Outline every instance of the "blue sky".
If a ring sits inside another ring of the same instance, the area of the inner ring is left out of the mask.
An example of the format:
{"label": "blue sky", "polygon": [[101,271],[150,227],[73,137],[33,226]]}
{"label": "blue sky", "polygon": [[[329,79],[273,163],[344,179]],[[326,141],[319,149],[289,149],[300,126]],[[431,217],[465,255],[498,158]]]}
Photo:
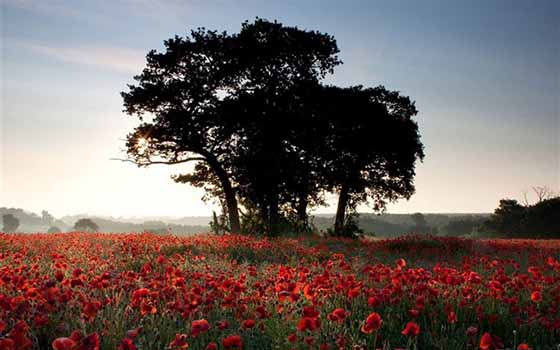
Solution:
{"label": "blue sky", "polygon": [[[109,159],[121,156],[122,139],[137,121],[122,114],[122,101],[119,94],[142,67],[147,50],[161,48],[163,40],[197,27],[237,32],[243,21],[257,16],[328,33],[336,37],[344,63],[327,82],[342,85],[384,85],[410,96],[420,110],[418,121],[426,153],[426,160],[418,166],[416,180],[417,192],[410,201],[401,201],[388,207],[390,212],[488,212],[495,208],[500,197],[520,198],[523,190],[546,185],[558,191],[560,184],[560,53],[560,1],[554,1],[265,1],[187,0],[43,1],[1,0],[1,73],[0,206],[14,206],[36,211],[46,209],[57,215],[89,212],[114,216],[151,215],[191,216],[209,214],[212,208],[200,201],[201,191],[171,182],[169,175],[186,171],[188,167],[158,167],[143,169]],[[333,206],[319,212],[334,212]]]}

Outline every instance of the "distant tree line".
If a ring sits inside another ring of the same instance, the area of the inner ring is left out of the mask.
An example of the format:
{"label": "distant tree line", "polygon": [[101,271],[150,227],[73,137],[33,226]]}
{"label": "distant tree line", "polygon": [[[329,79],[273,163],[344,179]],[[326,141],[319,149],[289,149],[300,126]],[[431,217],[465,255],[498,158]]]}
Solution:
{"label": "distant tree line", "polygon": [[493,232],[511,237],[528,238],[560,238],[560,197],[552,197],[554,198],[541,199],[536,203],[532,205],[521,205],[517,200],[509,199],[505,199],[501,200],[499,206],[495,211],[490,220],[485,223],[485,227],[489,232]]}
{"label": "distant tree line", "polygon": [[47,211],[43,210],[40,215],[17,208],[12,208],[0,207],[0,232],[41,232],[56,233],[72,231],[76,230],[80,231],[125,232],[142,232],[165,233],[172,232],[178,234],[192,234],[204,232],[208,232],[211,227],[200,224],[184,224],[169,222],[165,222],[161,220],[139,220],[136,222],[124,222],[116,219],[100,217],[89,217],[85,215],[81,215],[65,216],[60,218],[56,218]]}
{"label": "distant tree line", "polygon": [[[374,211],[382,211],[387,204],[401,198],[410,198],[415,189],[413,183],[416,162],[424,158],[423,147],[414,117],[418,112],[413,101],[396,91],[388,90],[382,86],[372,87],[355,86],[343,87],[324,85],[321,81],[341,63],[337,55],[339,51],[334,37],[323,33],[285,26],[279,23],[258,19],[252,23],[244,22],[239,33],[231,34],[201,28],[184,37],[176,36],[164,42],[165,52],[148,52],[146,66],[122,95],[126,114],[140,118],[140,124],[126,137],[127,160],[143,167],[156,164],[172,165],[196,162],[193,172],[174,175],[173,180],[205,189],[205,199],[217,200],[222,206],[227,231],[273,234],[289,231],[309,232],[309,209],[325,204],[326,193],[337,193],[338,199],[333,231],[337,235],[352,236],[357,205],[368,202]],[[213,219],[213,227],[220,231],[221,217]]]}
{"label": "distant tree line", "polygon": [[17,218],[12,214],[3,214],[2,217],[3,223],[3,227],[2,231],[7,233],[14,232],[18,229],[20,223],[18,218]]}

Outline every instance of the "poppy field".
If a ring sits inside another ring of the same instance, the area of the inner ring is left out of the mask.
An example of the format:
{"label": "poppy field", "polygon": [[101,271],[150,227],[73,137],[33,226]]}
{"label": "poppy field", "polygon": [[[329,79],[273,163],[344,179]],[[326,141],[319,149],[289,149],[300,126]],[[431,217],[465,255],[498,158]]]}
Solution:
{"label": "poppy field", "polygon": [[378,240],[351,240],[315,237],[293,238],[269,238],[235,235],[220,236],[202,235],[185,237],[145,234],[66,233],[62,234],[0,234],[0,350],[30,349],[83,350],[106,349],[300,349],[482,349],[560,349],[560,240],[484,240],[415,236]]}

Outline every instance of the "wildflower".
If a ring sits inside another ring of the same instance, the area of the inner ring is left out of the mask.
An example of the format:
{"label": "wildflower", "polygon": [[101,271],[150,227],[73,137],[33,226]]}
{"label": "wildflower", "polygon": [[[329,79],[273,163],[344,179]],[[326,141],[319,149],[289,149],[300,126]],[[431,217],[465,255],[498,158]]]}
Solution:
{"label": "wildflower", "polygon": [[483,350],[494,350],[501,349],[503,348],[503,344],[500,338],[497,337],[490,334],[490,333],[487,332],[482,335],[480,342],[480,349]]}
{"label": "wildflower", "polygon": [[320,319],[317,318],[305,317],[298,322],[297,329],[302,332],[307,330],[312,331],[313,331],[320,328],[321,324]]}
{"label": "wildflower", "polygon": [[457,322],[457,316],[455,312],[454,311],[450,311],[448,314],[448,322],[451,324],[453,324]]}
{"label": "wildflower", "polygon": [[206,332],[210,329],[210,325],[207,320],[203,319],[198,320],[192,321],[191,326],[191,336],[195,337],[201,334]]}
{"label": "wildflower", "polygon": [[401,333],[406,336],[410,336],[413,337],[418,336],[418,335],[420,332],[420,327],[417,323],[413,322],[408,322],[404,329]]}
{"label": "wildflower", "polygon": [[542,296],[541,292],[537,291],[533,291],[530,297],[533,302],[537,303],[541,301],[542,301]]}
{"label": "wildflower", "polygon": [[240,350],[242,347],[242,338],[238,335],[230,335],[222,340],[222,344],[225,349],[232,350]]}
{"label": "wildflower", "polygon": [[373,332],[378,330],[381,326],[382,322],[381,316],[377,313],[376,312],[372,312],[366,319],[364,323],[361,328],[361,331],[366,334],[369,334]]}
{"label": "wildflower", "polygon": [[248,329],[253,328],[255,325],[255,320],[251,319],[246,319],[248,320],[244,320],[242,323],[243,328]]}
{"label": "wildflower", "polygon": [[293,343],[297,341],[297,335],[295,333],[291,333],[288,337],[289,338],[287,338],[290,343]]}
{"label": "wildflower", "polygon": [[348,314],[345,310],[341,308],[337,308],[331,313],[327,316],[328,319],[332,321],[336,321],[341,322],[346,318]]}
{"label": "wildflower", "polygon": [[75,341],[69,338],[65,337],[61,337],[56,339],[55,339],[52,344],[52,348],[55,350],[70,350],[75,347],[76,343]]}
{"label": "wildflower", "polygon": [[187,335],[185,334],[176,334],[173,340],[169,343],[169,348],[174,349],[188,349],[189,344],[187,342]]}

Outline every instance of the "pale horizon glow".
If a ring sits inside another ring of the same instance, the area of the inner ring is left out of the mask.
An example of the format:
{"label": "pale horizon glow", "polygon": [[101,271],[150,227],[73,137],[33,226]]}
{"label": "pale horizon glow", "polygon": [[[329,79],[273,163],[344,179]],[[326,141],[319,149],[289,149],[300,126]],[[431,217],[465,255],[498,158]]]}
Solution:
{"label": "pale horizon glow", "polygon": [[[416,193],[409,201],[403,200],[388,206],[388,213],[491,213],[502,198],[522,199],[522,193],[534,186],[546,186],[560,192],[560,1],[488,1],[454,2],[435,0],[421,2],[351,1],[311,1],[259,2],[251,0],[228,2],[219,0],[182,2],[177,0],[92,2],[62,0],[41,2],[5,0],[1,2],[0,171],[0,206],[21,208],[38,213],[44,208],[57,217],[84,213],[117,217],[164,216],[174,217],[207,216],[217,207],[201,201],[204,191],[171,181],[171,175],[187,171],[194,165],[138,167],[111,158],[123,158],[124,137],[138,123],[137,119],[124,115],[120,93],[144,65],[146,53],[151,49],[161,49],[163,40],[199,27],[237,32],[241,23],[257,16],[335,35],[341,52],[340,57],[344,62],[326,82],[345,86],[359,84],[373,86],[381,84],[410,96],[415,101],[420,112],[417,118],[427,159],[417,166]],[[330,207],[317,208],[316,213],[334,213],[336,197],[330,196]],[[372,211],[363,205],[359,211]]]}

